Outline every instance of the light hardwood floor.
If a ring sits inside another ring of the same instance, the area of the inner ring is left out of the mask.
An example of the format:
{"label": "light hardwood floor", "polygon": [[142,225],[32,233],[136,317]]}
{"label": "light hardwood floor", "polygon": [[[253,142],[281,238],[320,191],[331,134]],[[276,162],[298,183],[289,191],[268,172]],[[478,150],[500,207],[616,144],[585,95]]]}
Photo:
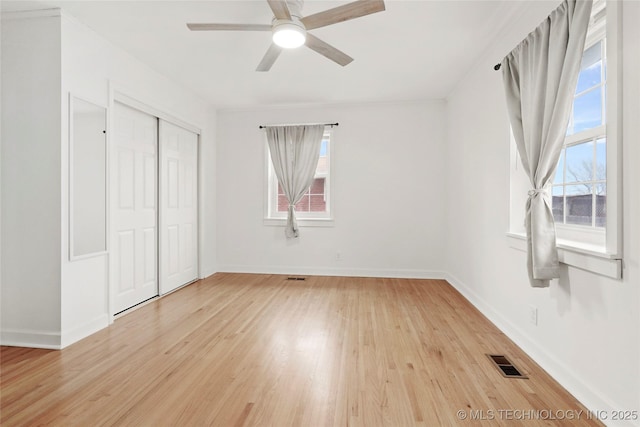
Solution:
{"label": "light hardwood floor", "polygon": [[[61,351],[2,347],[1,352],[1,422],[2,426],[48,425],[199,426],[370,426],[577,425],[602,425],[588,417],[588,411],[551,378],[444,281],[331,277],[308,277],[306,281],[288,281],[277,275],[216,274],[123,316],[111,326]],[[506,354],[530,379],[504,379],[484,353]]]}

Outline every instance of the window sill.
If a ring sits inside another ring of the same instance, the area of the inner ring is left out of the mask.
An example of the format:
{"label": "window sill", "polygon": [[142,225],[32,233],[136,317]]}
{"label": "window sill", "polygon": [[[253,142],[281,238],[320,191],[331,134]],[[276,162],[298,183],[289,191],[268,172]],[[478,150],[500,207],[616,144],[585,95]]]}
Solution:
{"label": "window sill", "polygon": [[[607,277],[618,279],[622,279],[622,260],[619,255],[607,253],[603,248],[598,246],[566,241],[558,239],[557,244],[559,261],[567,265]],[[519,233],[508,232],[507,235],[509,246],[514,249],[526,252],[526,235]]]}
{"label": "window sill", "polygon": [[[314,219],[306,218],[297,218],[297,222],[298,226],[303,227],[331,227],[335,226],[333,218],[318,218]],[[264,218],[263,223],[266,226],[286,226],[286,218]]]}

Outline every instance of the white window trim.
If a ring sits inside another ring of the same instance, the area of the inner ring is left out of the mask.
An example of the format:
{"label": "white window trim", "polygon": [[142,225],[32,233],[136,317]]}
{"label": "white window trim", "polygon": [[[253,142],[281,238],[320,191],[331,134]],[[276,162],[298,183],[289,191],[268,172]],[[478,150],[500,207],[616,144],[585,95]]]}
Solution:
{"label": "white window trim", "polygon": [[[569,242],[558,239],[557,244],[559,261],[564,264],[614,279],[622,279],[622,274],[623,264],[622,259],[618,258],[614,255],[604,253],[599,251],[599,247],[594,247],[586,244],[579,246],[574,242]],[[526,235],[522,233],[507,232],[507,238],[509,247],[526,253]]]}
{"label": "white window trim", "polygon": [[[607,1],[606,10],[607,94],[605,102],[606,119],[607,157],[607,209],[605,247],[572,240],[557,239],[558,256],[561,263],[591,272],[616,279],[621,279],[623,270],[622,249],[622,160],[620,153],[622,145],[621,117],[622,91],[620,52],[622,48],[621,42],[621,4],[616,1]],[[512,223],[506,237],[510,247],[517,250],[526,251],[526,235],[522,227]],[[603,231],[589,227],[569,225],[557,225],[557,229],[567,230],[567,237],[578,234],[596,234]],[[510,162],[511,174],[519,169],[520,158],[511,135],[511,149],[513,150]],[[587,39],[587,46],[593,43],[593,37],[598,36],[597,31]]]}
{"label": "white window trim", "polygon": [[622,140],[622,82],[621,51],[622,47],[621,38],[621,3],[616,1],[608,1],[606,8],[606,20],[607,84],[606,111],[607,121],[606,130],[607,146],[606,150],[607,160],[607,194],[606,243],[605,252],[617,258],[622,258],[622,226],[623,222],[622,215],[622,158],[621,154]]}
{"label": "white window trim", "polygon": [[[335,225],[334,214],[333,193],[332,189],[334,173],[332,154],[334,145],[335,131],[334,127],[330,127],[325,129],[323,136],[329,134],[329,142],[327,148],[327,154],[329,161],[329,171],[328,176],[323,174],[318,176],[326,178],[325,190],[328,213],[300,212],[296,212],[296,219],[299,227],[332,227]],[[286,225],[286,212],[278,213],[272,212],[271,202],[272,196],[274,190],[273,185],[274,182],[271,175],[273,172],[267,141],[265,136],[264,150],[265,166],[265,175],[264,202],[263,207],[264,213],[263,224],[266,226],[282,226]]]}

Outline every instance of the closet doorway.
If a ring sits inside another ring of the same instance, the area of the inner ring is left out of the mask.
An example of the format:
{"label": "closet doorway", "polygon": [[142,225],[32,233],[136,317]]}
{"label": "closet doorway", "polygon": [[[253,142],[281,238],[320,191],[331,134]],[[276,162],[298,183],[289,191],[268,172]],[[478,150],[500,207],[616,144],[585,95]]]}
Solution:
{"label": "closet doorway", "polygon": [[197,194],[198,135],[188,129],[115,101],[114,106],[112,171],[111,224],[111,282],[114,308],[112,313],[119,313],[156,296],[164,294],[196,280],[198,276],[198,239]]}

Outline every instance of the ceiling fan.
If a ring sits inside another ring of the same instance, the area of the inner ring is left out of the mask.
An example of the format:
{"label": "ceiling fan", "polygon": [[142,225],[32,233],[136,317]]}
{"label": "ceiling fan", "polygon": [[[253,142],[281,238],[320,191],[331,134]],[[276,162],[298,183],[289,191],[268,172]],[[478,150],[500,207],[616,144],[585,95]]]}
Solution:
{"label": "ceiling fan", "polygon": [[266,0],[274,15],[271,24],[231,24],[209,23],[188,23],[187,27],[193,31],[272,31],[272,43],[255,71],[269,71],[281,52],[283,48],[294,48],[304,45],[342,66],[352,63],[353,58],[309,33],[308,31],[385,10],[384,0],[359,0],[318,13],[304,17],[300,13],[302,6],[303,0]]}

